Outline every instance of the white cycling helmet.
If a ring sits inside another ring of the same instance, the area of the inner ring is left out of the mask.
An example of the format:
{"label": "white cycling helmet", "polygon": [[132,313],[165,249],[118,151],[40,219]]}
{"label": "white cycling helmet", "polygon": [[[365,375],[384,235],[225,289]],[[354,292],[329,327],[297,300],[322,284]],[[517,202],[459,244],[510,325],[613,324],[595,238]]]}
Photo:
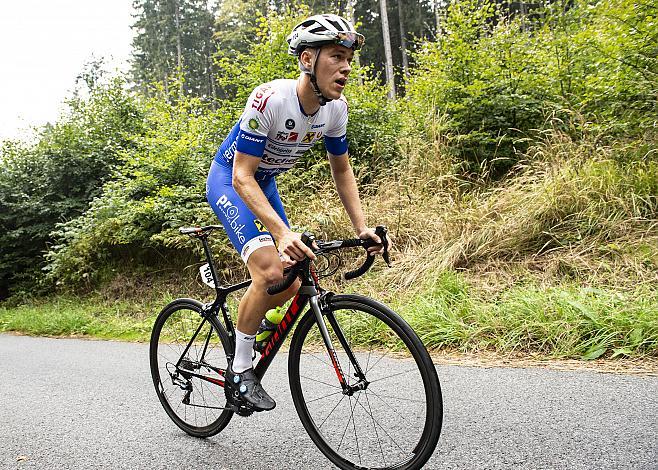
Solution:
{"label": "white cycling helmet", "polygon": [[323,14],[311,16],[294,27],[287,39],[289,46],[288,53],[297,56],[307,47],[319,47],[329,44],[338,44],[356,50],[360,49],[364,41],[364,36],[356,32],[354,26],[347,20],[337,15],[331,14]]}
{"label": "white cycling helmet", "polygon": [[[355,51],[361,48],[364,42],[364,36],[356,32],[354,26],[347,20],[337,15],[331,14],[313,15],[295,26],[287,39],[289,45],[288,54],[299,57],[305,48],[319,48],[325,45],[332,44],[342,45]],[[300,63],[300,69],[310,76],[313,89],[322,106],[332,100],[325,97],[318,88],[315,73],[315,65],[319,51],[313,61],[311,69],[305,67]]]}

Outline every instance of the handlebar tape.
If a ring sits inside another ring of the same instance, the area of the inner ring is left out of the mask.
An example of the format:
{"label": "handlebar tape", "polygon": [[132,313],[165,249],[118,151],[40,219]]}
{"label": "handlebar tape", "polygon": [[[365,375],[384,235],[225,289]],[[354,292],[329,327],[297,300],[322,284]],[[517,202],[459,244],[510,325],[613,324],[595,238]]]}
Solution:
{"label": "handlebar tape", "polygon": [[290,287],[297,277],[301,269],[302,262],[298,262],[298,263],[294,265],[285,278],[280,282],[274,285],[267,288],[268,295],[275,295],[284,291]]}
{"label": "handlebar tape", "polygon": [[343,277],[347,280],[350,280],[360,276],[367,272],[370,268],[374,262],[374,255],[368,255],[364,264],[360,267],[352,271],[345,273]]}

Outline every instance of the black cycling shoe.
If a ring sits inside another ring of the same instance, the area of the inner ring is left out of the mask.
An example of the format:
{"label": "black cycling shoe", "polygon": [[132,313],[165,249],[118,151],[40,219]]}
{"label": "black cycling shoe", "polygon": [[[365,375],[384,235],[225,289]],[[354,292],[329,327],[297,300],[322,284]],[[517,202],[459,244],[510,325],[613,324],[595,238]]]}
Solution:
{"label": "black cycling shoe", "polygon": [[240,373],[234,373],[230,365],[225,372],[225,393],[229,402],[237,406],[242,406],[246,405],[254,411],[268,411],[274,409],[276,405],[275,401],[268,395],[262,387],[252,368]]}

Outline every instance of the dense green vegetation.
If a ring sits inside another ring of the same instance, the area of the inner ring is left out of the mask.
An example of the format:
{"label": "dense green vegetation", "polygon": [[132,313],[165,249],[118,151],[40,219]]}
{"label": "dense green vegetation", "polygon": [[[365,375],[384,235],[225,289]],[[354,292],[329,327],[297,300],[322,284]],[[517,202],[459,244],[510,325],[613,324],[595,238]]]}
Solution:
{"label": "dense green vegetation", "polygon": [[[364,291],[392,303],[419,332],[429,346],[467,350],[530,351],[563,358],[658,354],[658,38],[657,7],[624,0],[554,4],[529,16],[510,16],[497,4],[463,0],[451,4],[443,21],[443,35],[417,42],[404,95],[390,102],[372,66],[356,66],[346,95],[350,104],[349,145],[370,222],[388,224],[396,239],[395,268],[377,271],[354,283],[336,288]],[[192,241],[176,233],[180,225],[215,223],[204,196],[205,177],[212,155],[240,113],[249,92],[263,80],[298,76],[295,62],[284,52],[285,36],[295,22],[312,11],[308,6],[274,12],[238,31],[254,31],[251,41],[227,53],[235,36],[218,34],[216,99],[179,73],[138,93],[122,78],[88,80],[88,90],[70,99],[69,110],[56,124],[40,131],[37,143],[4,142],[0,156],[0,296],[11,298],[0,311],[0,330],[144,338],[150,321],[165,298],[199,293],[194,277],[200,253]],[[292,223],[331,237],[349,234],[349,225],[333,190],[323,149],[317,148],[304,157],[298,168],[280,178],[279,186]],[[244,276],[244,268],[227,241],[219,235],[213,243],[226,280]],[[35,299],[36,294],[53,291],[62,296]],[[117,278],[125,288],[116,293]]]}

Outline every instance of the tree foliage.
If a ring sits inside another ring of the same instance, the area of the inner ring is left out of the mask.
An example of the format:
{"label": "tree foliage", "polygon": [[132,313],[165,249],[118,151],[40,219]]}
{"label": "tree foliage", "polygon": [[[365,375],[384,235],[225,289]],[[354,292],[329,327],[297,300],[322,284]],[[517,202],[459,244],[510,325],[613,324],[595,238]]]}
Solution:
{"label": "tree foliage", "polygon": [[641,133],[649,130],[656,115],[656,59],[655,6],[639,7],[629,0],[603,0],[594,5],[579,1],[567,10],[564,5],[552,5],[538,15],[529,27],[529,18],[505,19],[494,3],[471,0],[464,0],[450,5],[444,25],[445,33],[436,41],[427,41],[415,56],[417,66],[413,69],[406,102],[410,125],[428,138],[439,134],[446,139],[464,173],[501,176],[522,158],[529,143],[544,129],[557,127],[576,136],[585,132],[600,132],[611,137],[621,133]]}
{"label": "tree foliage", "polygon": [[50,233],[58,223],[75,218],[84,213],[90,200],[99,194],[105,181],[109,181],[120,160],[120,154],[133,146],[134,139],[142,133],[142,108],[135,99],[125,92],[125,82],[116,78],[109,83],[88,90],[89,99],[76,98],[69,101],[68,112],[54,125],[43,129],[36,144],[32,145],[5,141],[0,154],[0,244],[3,248],[0,257],[0,291],[7,293],[12,285],[26,279],[34,284],[43,265],[42,255],[51,239]]}
{"label": "tree foliage", "polygon": [[136,11],[136,20],[132,27],[136,32],[133,42],[133,52],[132,71],[134,80],[144,93],[149,93],[149,86],[154,83],[161,83],[167,90],[175,80],[181,91],[211,100],[216,96],[215,85],[216,70],[213,65],[212,56],[215,50],[215,45],[212,38],[214,30],[214,14],[210,11],[206,0],[135,0],[133,4]]}

